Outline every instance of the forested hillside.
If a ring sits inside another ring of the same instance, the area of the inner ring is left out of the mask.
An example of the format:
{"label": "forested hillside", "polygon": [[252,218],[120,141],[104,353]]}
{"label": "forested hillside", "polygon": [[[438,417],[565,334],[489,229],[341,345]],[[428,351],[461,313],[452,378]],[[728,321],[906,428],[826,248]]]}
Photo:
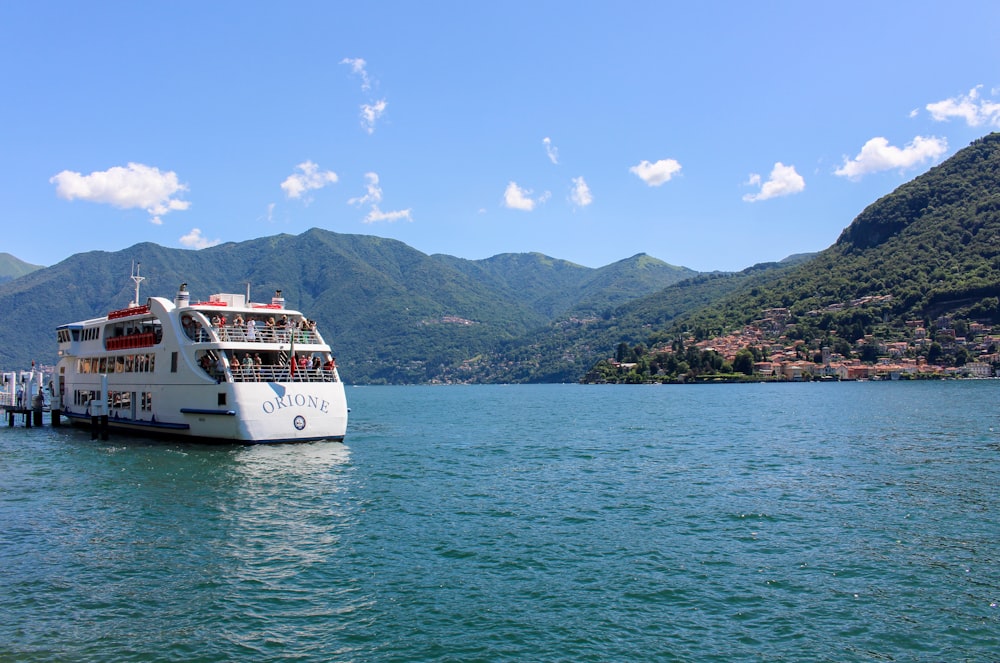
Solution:
{"label": "forested hillside", "polygon": [[354,383],[416,383],[447,379],[472,357],[481,356],[547,325],[553,318],[577,306],[617,306],[631,299],[663,288],[691,270],[678,269],[646,256],[638,256],[597,270],[535,254],[509,254],[482,261],[468,261],[446,256],[428,256],[397,241],[370,236],[337,234],[315,228],[299,236],[281,235],[193,251],[141,244],[116,253],[96,252],[77,254],[52,267],[30,273],[0,286],[0,305],[6,314],[0,321],[0,366],[13,368],[37,362],[55,363],[55,326],[65,322],[99,316],[127,304],[134,295],[129,275],[133,261],[141,263],[142,297],[157,295],[172,297],[180,282],[187,282],[195,299],[219,292],[245,292],[249,284],[254,301],[267,301],[274,289],[282,289],[288,304],[315,318],[334,347],[345,378]]}
{"label": "forested hillside", "polygon": [[[906,321],[950,315],[996,323],[998,314],[997,297],[1000,293],[1000,134],[994,133],[971,144],[943,163],[870,205],[844,230],[837,242],[807,264],[769,283],[748,287],[676,322],[681,325],[713,333],[752,321],[768,308],[788,307],[801,323],[813,322],[818,330],[841,329],[858,325],[869,332],[876,321],[902,328]],[[867,297],[885,298],[881,305],[859,310],[848,303]]]}

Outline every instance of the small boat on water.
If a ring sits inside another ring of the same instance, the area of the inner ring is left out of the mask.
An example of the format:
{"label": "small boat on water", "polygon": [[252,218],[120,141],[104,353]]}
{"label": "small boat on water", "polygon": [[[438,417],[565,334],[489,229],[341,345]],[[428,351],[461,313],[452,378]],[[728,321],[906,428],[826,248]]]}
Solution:
{"label": "small boat on water", "polygon": [[348,415],[345,393],[331,349],[312,322],[299,311],[287,309],[279,289],[269,303],[252,303],[247,295],[223,293],[192,303],[186,284],[182,284],[173,300],[154,296],[139,305],[139,271],[131,276],[135,283],[135,302],[97,318],[57,326],[59,357],[53,381],[53,407],[75,424],[92,426],[100,416],[110,429],[141,434],[166,434],[174,438],[247,443],[279,443],[345,439]]}

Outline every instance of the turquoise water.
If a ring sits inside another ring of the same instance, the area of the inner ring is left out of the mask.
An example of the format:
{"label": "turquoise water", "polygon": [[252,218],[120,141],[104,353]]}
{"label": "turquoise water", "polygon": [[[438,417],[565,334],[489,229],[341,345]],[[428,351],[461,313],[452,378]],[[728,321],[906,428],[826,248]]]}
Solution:
{"label": "turquoise water", "polygon": [[802,661],[984,661],[1000,657],[1000,381],[940,383],[861,383],[781,385],[384,387],[348,388],[352,416],[347,442],[273,447],[206,447],[115,437],[104,443],[74,429],[0,429],[0,661]]}

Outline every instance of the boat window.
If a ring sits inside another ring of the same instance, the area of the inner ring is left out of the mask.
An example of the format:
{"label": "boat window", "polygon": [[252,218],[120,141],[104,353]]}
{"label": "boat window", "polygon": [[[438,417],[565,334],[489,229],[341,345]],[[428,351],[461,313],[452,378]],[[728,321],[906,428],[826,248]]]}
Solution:
{"label": "boat window", "polygon": [[221,392],[219,393],[218,394],[218,400],[217,404],[220,406],[226,406],[227,396],[225,392]]}
{"label": "boat window", "polygon": [[177,373],[178,361],[178,352],[171,352],[171,364],[170,373]]}

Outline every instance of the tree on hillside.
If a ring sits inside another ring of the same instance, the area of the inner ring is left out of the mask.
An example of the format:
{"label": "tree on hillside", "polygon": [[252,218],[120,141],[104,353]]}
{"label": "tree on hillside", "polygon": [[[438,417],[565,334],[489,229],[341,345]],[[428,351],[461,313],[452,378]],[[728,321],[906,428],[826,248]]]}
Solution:
{"label": "tree on hillside", "polygon": [[747,375],[752,375],[754,367],[754,357],[752,352],[747,349],[742,349],[736,353],[732,366],[734,372],[738,372]]}

